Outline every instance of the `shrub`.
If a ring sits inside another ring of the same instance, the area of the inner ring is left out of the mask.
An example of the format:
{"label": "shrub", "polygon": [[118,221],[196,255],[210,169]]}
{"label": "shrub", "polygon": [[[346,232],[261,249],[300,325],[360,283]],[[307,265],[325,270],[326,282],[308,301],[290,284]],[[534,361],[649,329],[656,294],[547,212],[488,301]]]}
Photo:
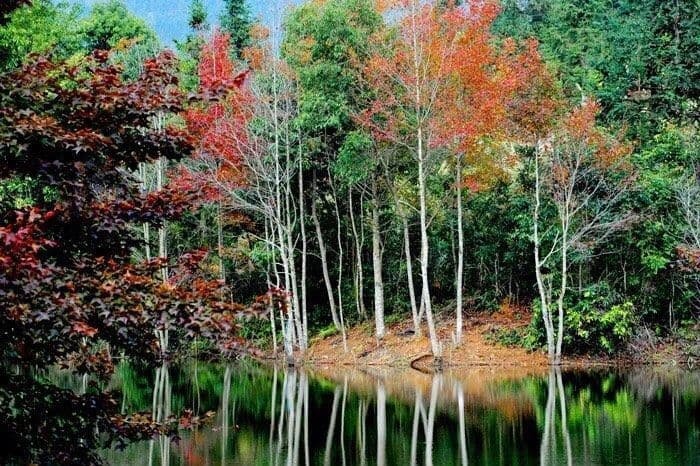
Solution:
{"label": "shrub", "polygon": [[[570,300],[565,303],[565,310],[564,353],[570,353],[601,352],[611,354],[620,349],[631,338],[636,320],[633,303],[626,301],[605,282],[601,282],[587,287],[578,295],[572,294]],[[546,337],[541,313],[539,300],[534,300],[533,305],[533,317],[520,346],[532,349],[544,347],[546,343]]]}

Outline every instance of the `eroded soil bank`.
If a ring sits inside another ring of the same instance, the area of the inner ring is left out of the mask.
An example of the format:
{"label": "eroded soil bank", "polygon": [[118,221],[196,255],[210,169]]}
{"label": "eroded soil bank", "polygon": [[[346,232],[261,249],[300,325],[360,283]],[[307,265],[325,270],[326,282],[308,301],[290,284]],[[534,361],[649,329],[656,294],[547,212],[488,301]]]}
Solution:
{"label": "eroded soil bank", "polygon": [[[427,328],[422,329],[421,335],[414,334],[411,321],[407,320],[387,326],[387,334],[381,341],[377,340],[370,325],[362,325],[349,329],[347,335],[347,352],[344,348],[342,336],[337,334],[321,339],[314,340],[306,355],[306,361],[314,365],[337,364],[407,367],[412,365],[416,368],[432,366],[432,360]],[[486,334],[495,327],[506,328],[514,328],[526,326],[530,316],[520,314],[523,311],[510,308],[504,308],[490,315],[481,314],[465,318],[464,332],[461,344],[457,345],[453,342],[454,323],[452,319],[438,320],[437,331],[444,348],[443,363],[448,366],[485,365],[492,366],[547,366],[547,356],[540,352],[529,352],[523,348],[504,346],[488,341]]]}
{"label": "eroded soil bank", "polygon": [[[303,359],[310,366],[340,365],[408,367],[429,372],[434,369],[427,329],[423,327],[421,335],[414,334],[411,319],[387,325],[387,334],[381,341],[377,340],[370,322],[348,329],[346,341],[347,351],[340,333],[323,338],[315,338]],[[531,317],[526,309],[504,306],[493,314],[479,313],[466,316],[461,345],[454,344],[454,319],[450,315],[436,321],[437,331],[444,348],[443,365],[447,367],[473,366],[538,368],[548,366],[546,354],[541,351],[532,352],[518,346],[504,346],[487,337],[495,329],[517,329],[527,326]],[[629,365],[649,364],[693,367],[698,365],[698,361],[691,357],[673,341],[649,341],[631,343],[629,350],[614,357],[596,356],[586,356],[566,357],[562,364],[566,366],[583,367],[599,365]]]}

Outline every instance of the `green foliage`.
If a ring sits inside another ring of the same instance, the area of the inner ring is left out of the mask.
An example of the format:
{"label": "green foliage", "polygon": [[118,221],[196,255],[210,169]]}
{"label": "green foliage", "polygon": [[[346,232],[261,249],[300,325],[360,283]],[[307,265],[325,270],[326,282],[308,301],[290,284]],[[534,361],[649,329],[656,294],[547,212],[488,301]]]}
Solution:
{"label": "green foliage", "polygon": [[484,335],[485,339],[493,344],[497,344],[508,347],[522,347],[529,348],[527,343],[528,341],[528,332],[526,327],[518,327],[514,328],[497,326],[489,329]]}
{"label": "green foliage", "polygon": [[697,66],[700,52],[700,18],[696,1],[634,0],[609,1],[605,0],[592,0],[583,2],[572,0],[532,0],[527,2],[505,0],[504,11],[496,27],[498,33],[522,37],[535,36],[541,41],[541,49],[550,64],[555,67],[567,90],[574,100],[579,100],[582,94],[595,96],[602,102],[607,119],[612,123],[629,122],[634,134],[649,136],[668,117],[691,121],[697,118],[700,92],[700,71]]}
{"label": "green foliage", "polygon": [[375,161],[372,155],[373,145],[373,141],[366,133],[359,131],[353,131],[347,135],[338,153],[338,156],[334,162],[333,167],[333,173],[347,185],[352,186],[360,183],[368,179],[374,168]]}
{"label": "green foliage", "polygon": [[18,67],[30,53],[44,53],[50,51],[58,58],[66,58],[82,50],[82,37],[79,30],[79,21],[80,9],[75,5],[64,3],[55,4],[49,0],[36,0],[32,4],[19,8],[9,15],[9,21],[0,27],[0,71]]}
{"label": "green foliage", "polygon": [[189,18],[188,23],[191,29],[195,31],[201,31],[205,29],[207,25],[207,14],[206,9],[202,0],[192,0],[189,11]]}
{"label": "green foliage", "polygon": [[336,325],[329,325],[323,328],[322,328],[317,332],[316,336],[320,339],[324,339],[331,336],[336,335],[340,332],[339,331],[335,326]]}
{"label": "green foliage", "polygon": [[335,150],[343,141],[343,132],[352,128],[351,115],[358,102],[358,93],[361,88],[356,61],[367,55],[369,35],[381,25],[381,19],[369,0],[331,0],[327,2],[309,2],[293,10],[287,19],[284,41],[282,47],[283,55],[298,74],[300,91],[299,100],[299,121],[301,128],[322,139],[323,148],[328,147]]}
{"label": "green foliage", "polygon": [[155,34],[145,21],[131,14],[122,0],[108,0],[94,4],[89,14],[81,24],[80,31],[87,50],[107,50],[115,47],[123,40],[134,40],[138,42],[150,44],[157,43]]}
{"label": "green foliage", "polygon": [[[569,353],[601,352],[611,354],[622,349],[632,336],[639,320],[633,303],[627,301],[606,282],[601,282],[586,288],[580,293],[571,293],[564,305],[565,310],[564,325],[564,343],[565,351]],[[522,346],[533,349],[543,347],[545,343],[545,335],[539,300],[534,300],[533,305],[533,317],[526,333],[523,337]],[[551,311],[556,314],[556,308]]]}
{"label": "green foliage", "polygon": [[[246,0],[224,0],[224,9],[220,17],[221,28],[231,36],[231,51],[234,57],[240,58],[244,48],[250,45],[250,30],[253,23],[250,11]],[[193,18],[195,17],[193,9]]]}

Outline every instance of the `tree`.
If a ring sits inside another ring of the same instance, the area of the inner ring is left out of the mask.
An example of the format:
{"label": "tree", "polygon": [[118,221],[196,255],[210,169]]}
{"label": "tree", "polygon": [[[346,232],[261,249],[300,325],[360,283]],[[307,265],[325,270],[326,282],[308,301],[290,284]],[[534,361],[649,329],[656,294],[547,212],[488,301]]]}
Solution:
{"label": "tree", "polygon": [[[298,81],[298,117],[296,121],[302,133],[304,147],[313,184],[311,204],[311,214],[319,247],[323,276],[333,323],[339,328],[343,311],[342,279],[345,272],[344,255],[344,235],[340,213],[344,196],[339,190],[347,190],[348,201],[353,191],[360,193],[373,177],[371,169],[365,170],[364,175],[358,179],[343,178],[345,171],[337,164],[342,148],[355,126],[352,115],[362,103],[360,97],[364,88],[359,76],[361,63],[369,54],[369,35],[380,26],[381,18],[369,0],[334,0],[327,2],[314,2],[305,4],[294,10],[288,18],[282,50],[284,57],[296,74]],[[383,322],[384,309],[379,229],[378,222],[370,222],[373,226],[373,264],[376,334],[380,338],[384,335]],[[329,250],[326,236],[330,228],[323,229],[324,213],[332,215],[336,227],[338,280],[333,284],[331,277]],[[355,268],[362,267],[361,248],[357,247],[360,238],[355,234]],[[345,156],[353,156],[357,152],[350,150],[345,152]],[[377,198],[373,204],[378,212],[379,207]],[[356,292],[359,300],[365,293]],[[357,288],[365,286],[357,280]],[[365,304],[360,304],[357,309],[362,310]],[[353,212],[352,223],[356,225]],[[355,276],[362,274],[356,270]]]}
{"label": "tree", "polygon": [[175,41],[178,52],[180,52],[180,66],[181,74],[180,80],[184,89],[191,91],[195,91],[198,87],[198,72],[200,52],[206,42],[205,33],[208,27],[206,10],[201,0],[192,0],[189,10],[189,18],[188,23],[190,27],[190,32],[184,41]]}
{"label": "tree", "polygon": [[50,0],[38,0],[13,11],[5,17],[6,21],[0,26],[0,70],[8,70],[18,67],[30,53],[42,53],[50,51],[58,58],[67,58],[81,51],[82,45],[79,30],[79,19],[80,9],[76,6],[54,5]]}
{"label": "tree", "polygon": [[[82,464],[98,461],[91,449],[100,444],[153,434],[161,427],[119,415],[110,396],[101,392],[78,396],[34,380],[29,370],[61,363],[80,373],[107,379],[114,368],[112,354],[122,353],[136,360],[155,360],[163,352],[152,329],[173,327],[181,338],[205,337],[226,354],[249,346],[236,333],[238,316],[249,315],[244,306],[221,300],[220,283],[200,278],[197,269],[206,253],[198,250],[182,256],[177,263],[160,260],[133,262],[134,251],[142,245],[131,229],[134,224],[147,223],[157,226],[195,206],[198,193],[184,186],[166,187],[155,193],[140,195],[130,174],[141,163],[164,159],[178,160],[192,151],[191,137],[182,128],[169,124],[158,129],[151,123],[160,115],[180,112],[184,98],[177,89],[173,54],[165,53],[145,62],[143,73],[133,82],[121,80],[122,68],[109,62],[108,52],[97,52],[78,64],[35,57],[18,70],[0,75],[0,163],[4,168],[0,177],[0,185],[17,179],[25,183],[23,202],[10,199],[0,205],[0,300],[3,310],[0,314],[0,356],[3,368],[18,367],[18,372],[2,370],[3,388],[16,403],[4,418],[6,424],[13,425],[11,443],[19,446],[20,462],[77,462]],[[70,418],[39,415],[37,399],[64,403],[72,410]],[[77,428],[84,448],[65,448],[64,432]],[[172,271],[165,283],[159,273],[166,265]],[[28,415],[42,425],[25,422]]]}
{"label": "tree", "polygon": [[231,53],[233,58],[242,58],[242,53],[245,48],[251,44],[250,35],[251,28],[253,24],[249,7],[246,0],[225,0],[224,5],[224,9],[220,17],[220,23],[223,31],[229,34],[231,38]]}
{"label": "tree", "polygon": [[81,33],[87,50],[107,50],[113,48],[123,39],[133,39],[142,43],[157,43],[157,38],[151,28],[141,19],[130,13],[122,0],[109,0],[94,4],[89,14],[81,24]]}
{"label": "tree", "polygon": [[399,19],[396,29],[376,38],[377,51],[368,62],[364,75],[374,93],[372,102],[358,119],[379,140],[398,145],[413,154],[416,163],[421,237],[420,259],[422,288],[421,306],[427,318],[432,350],[435,357],[440,358],[442,349],[436,333],[432,310],[429,241],[428,183],[448,154],[455,154],[455,190],[458,207],[458,233],[460,241],[456,283],[458,302],[456,339],[461,339],[461,308],[463,255],[461,197],[465,173],[461,170],[465,152],[473,173],[489,172],[478,165],[488,164],[489,159],[478,145],[488,138],[494,142],[506,134],[500,127],[506,127],[519,105],[518,97],[529,88],[532,72],[542,67],[534,42],[520,47],[513,41],[505,41],[500,48],[495,48],[489,30],[499,10],[490,2],[464,7],[438,7],[414,1],[395,3],[394,12]]}
{"label": "tree", "polygon": [[244,152],[247,147],[247,127],[249,115],[247,97],[241,88],[248,73],[235,73],[233,64],[229,56],[229,36],[216,30],[201,50],[199,68],[199,94],[209,99],[199,106],[191,106],[184,115],[186,123],[197,144],[195,155],[198,163],[197,167],[188,173],[188,177],[196,181],[202,191],[204,202],[213,203],[216,207],[217,248],[219,276],[222,281],[227,281],[223,258],[223,223],[225,214],[223,208],[224,198],[229,191],[245,185],[245,173],[242,161]]}
{"label": "tree", "polygon": [[202,0],[192,0],[190,5],[189,12],[189,17],[188,24],[193,31],[203,31],[207,26],[207,14],[206,9]]}
{"label": "tree", "polygon": [[540,141],[535,150],[533,231],[535,266],[540,308],[545,327],[549,362],[556,365],[561,363],[565,316],[565,297],[569,287],[568,278],[573,256],[576,252],[601,246],[614,233],[630,225],[634,218],[632,214],[619,211],[620,202],[632,186],[633,179],[629,158],[632,147],[621,140],[619,135],[611,135],[596,126],[595,120],[600,108],[594,101],[587,101],[564,117],[545,140]]}

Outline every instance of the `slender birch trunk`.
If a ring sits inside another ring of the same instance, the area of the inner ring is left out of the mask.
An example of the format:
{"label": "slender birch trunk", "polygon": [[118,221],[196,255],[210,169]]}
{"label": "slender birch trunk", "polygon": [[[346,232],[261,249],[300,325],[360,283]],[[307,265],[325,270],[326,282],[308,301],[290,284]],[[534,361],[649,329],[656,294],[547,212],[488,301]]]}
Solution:
{"label": "slender birch trunk", "polygon": [[319,219],[317,213],[315,200],[312,200],[311,205],[311,216],[315,226],[316,234],[319,247],[319,251],[322,265],[322,272],[328,296],[331,315],[334,324],[337,329],[341,328],[340,322],[336,310],[336,306],[335,299],[328,269],[327,254],[325,243],[323,239],[322,231]]}
{"label": "slender birch trunk", "polygon": [[439,365],[442,352],[441,344],[438,339],[432,312],[431,303],[428,260],[429,262],[429,247],[427,229],[426,175],[425,174],[425,157],[423,151],[422,131],[419,126],[418,133],[418,174],[420,213],[421,245],[421,264],[422,292],[422,301],[428,325],[431,348],[432,352],[437,364]]}
{"label": "slender birch trunk", "polygon": [[299,212],[299,219],[301,238],[301,277],[299,285],[300,289],[301,306],[300,310],[302,317],[302,336],[301,334],[302,345],[304,348],[308,347],[308,328],[307,305],[306,279],[307,271],[307,239],[305,221],[305,203],[304,194],[303,167],[301,154],[299,154],[298,166]]}
{"label": "slender birch trunk", "polygon": [[417,148],[420,215],[421,245],[421,251],[420,255],[422,283],[422,303],[425,310],[433,356],[437,366],[441,364],[442,349],[437,334],[432,312],[430,290],[430,282],[428,273],[429,267],[429,242],[427,231],[427,203],[426,196],[427,176],[426,172],[428,160],[427,154],[423,146],[424,142],[423,125],[423,107],[421,91],[421,85],[422,79],[420,65],[421,58],[418,43],[416,18],[417,14],[417,2],[413,1],[412,6],[413,35],[412,40],[414,59],[414,70],[416,82],[415,89],[415,109],[417,121],[416,136]]}
{"label": "slender birch trunk", "polygon": [[420,318],[416,299],[413,272],[412,260],[410,242],[410,235],[408,221],[405,215],[401,216],[403,227],[404,248],[406,259],[407,282],[409,294],[414,331],[415,335],[420,336],[422,333],[420,325]]}
{"label": "slender birch trunk", "polygon": [[541,204],[541,184],[539,154],[539,143],[535,153],[535,203],[533,215],[533,229],[534,249],[536,280],[540,297],[540,306],[545,328],[547,342],[548,358],[551,364],[555,359],[555,355],[554,332],[550,309],[550,298],[542,271],[543,262],[540,257],[541,241],[539,230],[539,220]]}
{"label": "slender birch trunk", "polygon": [[350,218],[355,248],[355,255],[356,261],[355,266],[355,293],[357,312],[361,319],[366,318],[366,310],[364,302],[364,283],[362,257],[362,243],[358,234],[354,213],[353,192],[352,187],[348,189],[348,197]]}
{"label": "slender birch trunk", "polygon": [[461,174],[461,154],[458,154],[456,164],[456,177],[455,181],[456,185],[457,207],[457,217],[458,241],[457,250],[457,267],[455,284],[456,288],[456,336],[455,340],[457,345],[461,344],[463,328],[463,279],[464,257],[464,243],[463,220]]}
{"label": "slender birch trunk", "polygon": [[347,354],[348,350],[346,332],[343,313],[342,288],[342,282],[344,266],[344,250],[342,240],[342,232],[341,219],[339,210],[337,193],[329,170],[328,174],[331,186],[334,202],[334,209],[336,216],[337,238],[339,256],[338,259],[338,279],[337,283],[338,305],[338,314],[340,322],[340,328],[344,350]]}
{"label": "slender birch trunk", "polygon": [[371,221],[372,235],[372,245],[374,289],[375,332],[377,339],[382,339],[385,335],[384,310],[384,292],[382,270],[382,247],[381,243],[378,199],[376,187],[376,180],[372,181],[372,192],[373,196]]}

